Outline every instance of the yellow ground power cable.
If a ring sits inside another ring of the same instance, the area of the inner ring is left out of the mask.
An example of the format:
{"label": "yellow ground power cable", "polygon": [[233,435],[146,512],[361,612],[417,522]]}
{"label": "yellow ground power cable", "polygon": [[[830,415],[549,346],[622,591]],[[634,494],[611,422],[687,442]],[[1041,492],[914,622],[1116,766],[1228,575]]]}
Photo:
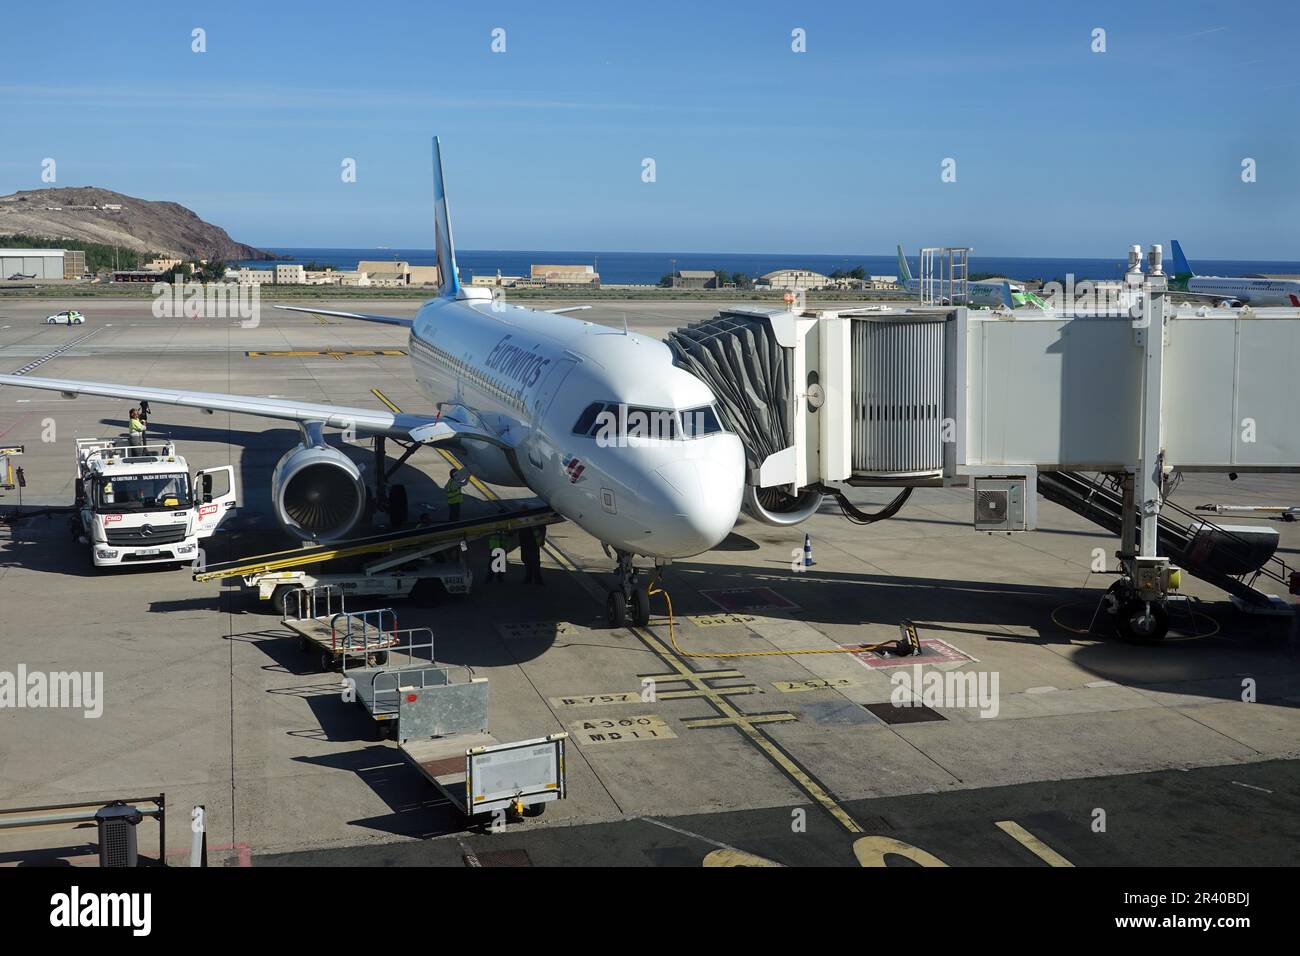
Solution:
{"label": "yellow ground power cable", "polygon": [[[1069,608],[1082,607],[1096,607],[1096,602],[1086,600],[1061,604],[1051,612],[1050,617],[1053,623],[1064,631],[1081,636],[1094,636],[1091,626],[1085,630],[1065,624],[1057,617],[1058,613]],[[1182,640],[1206,638],[1217,635],[1221,629],[1221,624],[1210,615],[1191,607],[1190,612],[1193,619],[1200,618],[1206,620],[1213,626],[1213,630],[1203,633],[1198,633],[1182,638],[1177,638],[1173,640]]]}
{"label": "yellow ground power cable", "polygon": [[[897,648],[901,641],[894,641],[829,648],[737,652],[687,652],[680,647],[677,640],[671,599],[667,591],[659,584],[657,575],[651,582],[647,590],[648,595],[660,594],[664,596],[668,611],[668,622],[670,643],[675,652],[683,657],[694,658],[724,659],[775,656],[852,653]],[[911,625],[911,638],[914,649],[914,654],[919,653],[919,640],[916,636],[915,625]]]}

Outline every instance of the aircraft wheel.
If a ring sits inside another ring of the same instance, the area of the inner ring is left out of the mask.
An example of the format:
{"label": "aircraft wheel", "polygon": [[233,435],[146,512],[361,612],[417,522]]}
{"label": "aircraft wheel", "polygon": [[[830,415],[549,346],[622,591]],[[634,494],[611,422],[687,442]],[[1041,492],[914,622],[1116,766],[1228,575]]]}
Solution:
{"label": "aircraft wheel", "polygon": [[1124,640],[1136,643],[1152,644],[1161,642],[1167,634],[1169,622],[1167,608],[1163,602],[1149,602],[1149,615],[1147,611],[1148,603],[1138,598],[1132,598],[1122,604],[1116,616],[1116,626]]}
{"label": "aircraft wheel", "polygon": [[632,606],[632,619],[635,625],[643,627],[649,623],[650,615],[650,600],[647,591],[638,587],[633,593]]}
{"label": "aircraft wheel", "polygon": [[288,596],[295,588],[290,585],[279,585],[274,589],[269,601],[269,603],[273,612],[283,617],[287,610],[287,602]]}
{"label": "aircraft wheel", "polygon": [[627,622],[627,604],[621,592],[615,591],[609,591],[607,597],[607,603],[606,608],[608,625],[612,628],[624,627]]}

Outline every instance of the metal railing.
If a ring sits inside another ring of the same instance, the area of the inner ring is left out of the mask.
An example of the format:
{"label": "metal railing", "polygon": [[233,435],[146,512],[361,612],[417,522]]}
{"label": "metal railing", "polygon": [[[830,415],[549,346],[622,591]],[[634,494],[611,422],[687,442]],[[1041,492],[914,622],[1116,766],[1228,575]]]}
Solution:
{"label": "metal railing", "polygon": [[[300,621],[318,618],[331,618],[337,614],[345,612],[345,591],[337,585],[319,585],[312,587],[301,587],[289,592],[285,600],[285,610],[281,621]],[[291,601],[294,611],[294,616],[290,618]]]}

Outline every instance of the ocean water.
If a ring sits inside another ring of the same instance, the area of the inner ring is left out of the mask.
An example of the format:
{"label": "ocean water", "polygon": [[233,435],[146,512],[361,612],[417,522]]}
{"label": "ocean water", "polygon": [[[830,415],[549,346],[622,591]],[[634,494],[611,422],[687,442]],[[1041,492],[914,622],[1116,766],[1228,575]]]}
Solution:
{"label": "ocean water", "polygon": [[[796,254],[666,253],[518,250],[457,250],[458,265],[464,280],[479,275],[528,275],[532,264],[568,264],[595,265],[603,284],[655,284],[675,267],[679,270],[724,270],[756,277],[780,268],[804,268],[824,274],[861,266],[868,275],[897,275],[897,255],[814,255]],[[1123,275],[1126,259],[990,257],[971,255],[970,272],[1002,275],[1015,279],[1052,281],[1072,273],[1078,279],[1118,279]],[[436,255],[433,249],[317,248],[267,248],[298,263],[316,262],[342,270],[354,270],[359,260],[400,260],[415,265],[436,265]],[[1226,260],[1190,258],[1193,268],[1201,275],[1246,276],[1258,273],[1300,273],[1300,261]],[[914,276],[920,274],[917,258],[907,257]],[[249,261],[239,264],[266,269],[266,262]],[[1172,259],[1166,248],[1165,267],[1168,273]]]}

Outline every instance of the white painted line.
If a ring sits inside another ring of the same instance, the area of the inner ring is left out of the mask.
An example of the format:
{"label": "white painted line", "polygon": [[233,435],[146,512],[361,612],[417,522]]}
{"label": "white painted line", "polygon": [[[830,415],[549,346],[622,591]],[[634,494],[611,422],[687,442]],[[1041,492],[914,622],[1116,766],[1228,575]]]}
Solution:
{"label": "white painted line", "polygon": [[1100,681],[1087,682],[1084,686],[1088,688],[1098,688],[1119,686],[1116,682],[1108,680],[1098,680]]}
{"label": "white painted line", "polygon": [[1268,794],[1271,794],[1275,791],[1238,781],[1231,781],[1234,785]]}
{"label": "white painted line", "polygon": [[733,851],[739,853],[743,852],[734,847],[693,832],[673,826],[653,818],[643,816],[639,818],[643,821],[666,829],[684,836],[699,840],[716,848]]}
{"label": "white painted line", "polygon": [[1045,694],[1059,690],[1059,688],[1052,686],[1040,686],[1036,687],[1027,688],[1024,692],[1026,694]]}

